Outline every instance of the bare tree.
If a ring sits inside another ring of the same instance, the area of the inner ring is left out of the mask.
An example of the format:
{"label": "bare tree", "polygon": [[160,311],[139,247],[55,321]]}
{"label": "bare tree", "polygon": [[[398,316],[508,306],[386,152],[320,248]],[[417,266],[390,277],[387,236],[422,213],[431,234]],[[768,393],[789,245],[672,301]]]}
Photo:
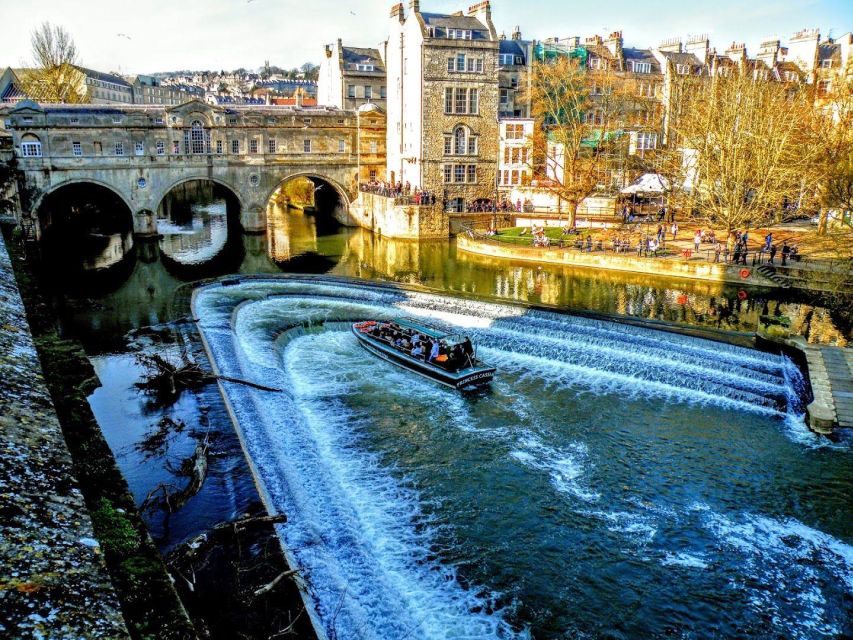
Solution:
{"label": "bare tree", "polygon": [[806,194],[806,186],[814,177],[821,146],[812,126],[814,109],[812,92],[806,88],[785,83],[762,80],[747,72],[734,71],[727,76],[719,75],[693,87],[683,98],[683,108],[671,124],[675,134],[675,145],[671,149],[673,166],[680,164],[682,173],[687,179],[689,189],[681,193],[682,205],[705,216],[710,223],[722,226],[729,232],[737,228],[769,221],[785,202],[798,201]]}
{"label": "bare tree", "polygon": [[597,71],[587,70],[582,58],[567,56],[552,62],[535,64],[529,93],[536,125],[533,136],[533,180],[567,204],[569,225],[574,226],[579,205],[588,197],[603,188],[610,188],[610,173],[619,158],[623,157],[626,142],[622,134],[622,129],[630,102],[626,95],[626,83],[610,70]]}
{"label": "bare tree", "polygon": [[846,80],[839,78],[834,84],[828,96],[820,96],[815,112],[815,128],[822,141],[823,152],[820,157],[820,179],[818,183],[818,196],[820,207],[818,234],[823,235],[827,234],[830,211],[837,211],[840,224],[851,225],[850,215],[853,210],[853,79]]}
{"label": "bare tree", "polygon": [[73,38],[64,27],[44,22],[31,33],[31,40],[33,69],[24,74],[20,79],[25,93],[34,99],[45,102],[78,103],[88,101],[82,82],[82,73],[77,69],[78,53]]}

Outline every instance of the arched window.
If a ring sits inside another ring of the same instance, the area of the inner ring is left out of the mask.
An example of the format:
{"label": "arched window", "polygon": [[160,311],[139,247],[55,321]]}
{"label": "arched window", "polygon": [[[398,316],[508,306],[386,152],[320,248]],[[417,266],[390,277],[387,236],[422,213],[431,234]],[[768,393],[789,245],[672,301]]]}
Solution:
{"label": "arched window", "polygon": [[38,137],[32,134],[25,134],[22,138],[20,147],[21,149],[21,155],[24,157],[42,157],[42,150],[41,143]]}
{"label": "arched window", "polygon": [[459,126],[454,131],[454,153],[457,155],[463,155],[467,153],[467,141],[465,128],[463,126]]}
{"label": "arched window", "polygon": [[191,139],[191,153],[196,154],[202,154],[206,152],[205,145],[205,131],[201,122],[197,120],[192,122],[190,135]]}

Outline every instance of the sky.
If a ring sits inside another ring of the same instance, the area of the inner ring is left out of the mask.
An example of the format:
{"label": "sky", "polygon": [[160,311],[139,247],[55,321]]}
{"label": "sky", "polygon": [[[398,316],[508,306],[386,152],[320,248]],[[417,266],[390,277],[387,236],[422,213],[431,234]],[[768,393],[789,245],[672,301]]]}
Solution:
{"label": "sky", "polygon": [[[83,65],[99,70],[131,74],[184,69],[257,69],[266,61],[288,69],[309,61],[319,64],[325,45],[339,38],[354,46],[376,46],[386,38],[391,0],[146,0],[140,3],[121,0],[0,0],[3,34],[0,40],[0,67],[25,65],[30,57],[29,35],[43,20],[64,26],[75,39]],[[853,0],[492,0],[493,20],[498,31],[510,34],[517,24],[526,39],[606,34],[622,29],[626,46],[655,46],[666,38],[707,33],[720,51],[734,41],[745,43],[754,54],[760,41],[770,36],[785,41],[792,33],[803,28],[820,28],[822,34],[840,35],[853,30]],[[472,5],[475,0],[421,0],[421,10],[450,13]]]}

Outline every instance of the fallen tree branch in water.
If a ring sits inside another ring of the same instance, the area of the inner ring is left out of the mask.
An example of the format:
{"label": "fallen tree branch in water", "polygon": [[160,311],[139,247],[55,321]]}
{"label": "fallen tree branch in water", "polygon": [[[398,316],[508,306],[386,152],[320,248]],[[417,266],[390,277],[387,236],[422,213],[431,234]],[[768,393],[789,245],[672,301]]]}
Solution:
{"label": "fallen tree branch in water", "polygon": [[[204,441],[197,444],[193,456],[185,460],[182,468],[190,476],[190,480],[186,487],[174,493],[169,493],[169,487],[175,486],[170,484],[162,483],[150,491],[139,509],[143,510],[157,506],[163,507],[170,514],[180,509],[194,496],[199,492],[206,478],[208,467],[208,455],[209,443],[206,436]],[[154,499],[158,492],[162,492],[162,497],[159,502]]]}
{"label": "fallen tree branch in water", "polygon": [[247,517],[232,521],[218,524],[207,531],[189,540],[181,545],[170,554],[166,563],[171,566],[183,561],[188,561],[216,543],[218,539],[225,535],[233,535],[247,529],[267,524],[274,524],[283,523],[288,520],[284,514]]}
{"label": "fallen tree branch in water", "polygon": [[288,570],[281,573],[268,583],[257,589],[252,593],[252,597],[255,598],[259,597],[272,591],[278,584],[282,580],[288,577],[298,574],[298,570]]}

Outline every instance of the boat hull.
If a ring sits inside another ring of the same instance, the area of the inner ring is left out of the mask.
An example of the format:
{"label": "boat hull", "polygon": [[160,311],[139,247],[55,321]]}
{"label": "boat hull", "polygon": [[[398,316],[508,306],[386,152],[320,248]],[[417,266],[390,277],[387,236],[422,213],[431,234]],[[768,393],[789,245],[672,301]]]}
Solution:
{"label": "boat hull", "polygon": [[489,367],[471,367],[452,372],[443,369],[435,365],[411,357],[358,330],[353,326],[353,333],[361,345],[369,352],[391,363],[446,386],[459,390],[465,390],[469,388],[480,388],[490,384],[494,376],[495,368]]}

